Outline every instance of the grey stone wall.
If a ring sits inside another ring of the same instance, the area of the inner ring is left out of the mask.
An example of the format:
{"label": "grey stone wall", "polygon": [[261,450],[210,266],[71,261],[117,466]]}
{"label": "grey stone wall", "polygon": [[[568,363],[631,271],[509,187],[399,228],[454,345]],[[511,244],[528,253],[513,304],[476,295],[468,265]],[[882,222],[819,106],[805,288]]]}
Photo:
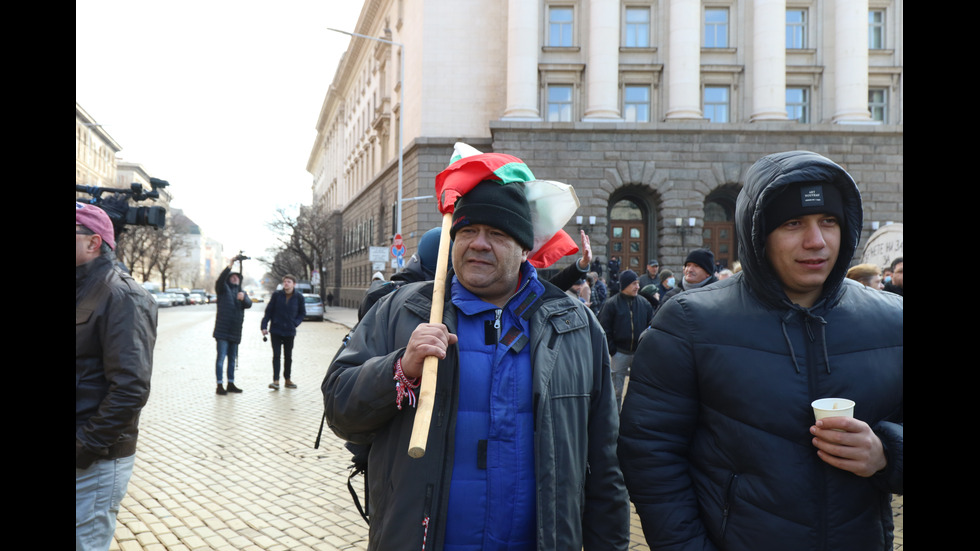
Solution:
{"label": "grey stone wall", "polygon": [[[740,189],[745,171],[760,157],[774,152],[802,149],[822,154],[844,167],[857,182],[864,201],[864,229],[856,260],[871,232],[871,220],[903,222],[903,126],[872,125],[800,125],[796,123],[753,123],[716,125],[698,122],[672,123],[553,123],[492,121],[493,151],[511,154],[523,159],[539,179],[557,180],[574,186],[581,203],[578,215],[598,217],[591,238],[594,254],[607,259],[608,207],[624,189],[645,199],[650,209],[649,255],[672,267],[679,267],[689,250],[700,246],[700,229],[703,225],[705,198],[722,187]],[[698,230],[682,236],[672,224],[677,217],[686,220],[694,216]],[[573,224],[565,229],[577,239],[578,226]]]}

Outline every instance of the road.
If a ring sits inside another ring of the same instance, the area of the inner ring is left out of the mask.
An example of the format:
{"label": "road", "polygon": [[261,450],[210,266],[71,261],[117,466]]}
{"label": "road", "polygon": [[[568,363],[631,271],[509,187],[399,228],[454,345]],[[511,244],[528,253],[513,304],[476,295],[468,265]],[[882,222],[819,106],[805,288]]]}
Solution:
{"label": "road", "polygon": [[[366,549],[367,527],[355,508],[346,484],[350,455],[327,428],[319,448],[314,448],[322,413],[321,380],[348,328],[338,323],[308,321],[300,325],[296,339],[292,378],[299,388],[271,391],[271,347],[262,341],[259,327],[265,304],[260,303],[247,310],[235,384],[244,389],[243,394],[215,395],[214,305],[183,306],[160,309],[151,395],[141,417],[139,442],[133,477],[121,506],[112,551],[250,550],[259,551],[312,550],[325,551]],[[631,525],[631,550],[647,550],[635,513]],[[351,325],[357,316],[351,309],[328,309],[328,316]],[[895,501],[897,530],[896,549],[902,550],[902,497]],[[354,487],[363,494],[363,482]]]}

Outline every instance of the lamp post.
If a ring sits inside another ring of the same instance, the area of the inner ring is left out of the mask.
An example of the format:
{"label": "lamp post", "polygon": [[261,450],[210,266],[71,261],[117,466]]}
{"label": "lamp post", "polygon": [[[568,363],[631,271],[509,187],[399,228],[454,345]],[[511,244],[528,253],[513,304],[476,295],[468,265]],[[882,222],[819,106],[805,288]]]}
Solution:
{"label": "lamp post", "polygon": [[339,30],[338,29],[328,28],[328,30],[351,36],[375,41],[397,46],[400,50],[399,101],[398,134],[398,173],[397,196],[396,214],[397,222],[396,234],[401,236],[402,230],[403,174],[403,130],[404,88],[405,84],[404,79],[405,53],[404,44],[371,36]]}

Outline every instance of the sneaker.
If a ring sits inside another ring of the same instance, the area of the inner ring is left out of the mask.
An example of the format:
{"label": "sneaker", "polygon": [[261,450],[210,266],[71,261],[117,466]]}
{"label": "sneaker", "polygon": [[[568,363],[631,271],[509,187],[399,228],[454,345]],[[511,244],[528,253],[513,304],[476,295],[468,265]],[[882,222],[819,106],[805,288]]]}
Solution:
{"label": "sneaker", "polygon": [[278,383],[273,382],[268,385],[268,388],[275,390],[279,390],[280,387]]}
{"label": "sneaker", "polygon": [[297,388],[297,385],[293,383],[289,380],[287,379],[285,382],[285,387],[288,388]]}
{"label": "sneaker", "polygon": [[242,389],[238,388],[233,382],[229,382],[227,386],[227,392],[234,393],[243,393]]}
{"label": "sneaker", "polygon": [[217,385],[216,394],[219,395],[225,395],[228,393],[227,392],[221,383]]}

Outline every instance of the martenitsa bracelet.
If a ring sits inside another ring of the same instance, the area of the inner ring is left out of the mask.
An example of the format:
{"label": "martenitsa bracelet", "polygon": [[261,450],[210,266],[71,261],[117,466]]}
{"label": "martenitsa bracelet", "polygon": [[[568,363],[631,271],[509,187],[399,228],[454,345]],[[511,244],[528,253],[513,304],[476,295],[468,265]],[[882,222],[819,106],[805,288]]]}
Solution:
{"label": "martenitsa bracelet", "polygon": [[418,378],[408,379],[404,373],[402,368],[401,357],[396,362],[394,368],[394,376],[393,378],[396,382],[396,406],[401,411],[403,400],[408,396],[409,403],[412,407],[416,407],[416,397],[413,390],[419,387],[420,383]]}

